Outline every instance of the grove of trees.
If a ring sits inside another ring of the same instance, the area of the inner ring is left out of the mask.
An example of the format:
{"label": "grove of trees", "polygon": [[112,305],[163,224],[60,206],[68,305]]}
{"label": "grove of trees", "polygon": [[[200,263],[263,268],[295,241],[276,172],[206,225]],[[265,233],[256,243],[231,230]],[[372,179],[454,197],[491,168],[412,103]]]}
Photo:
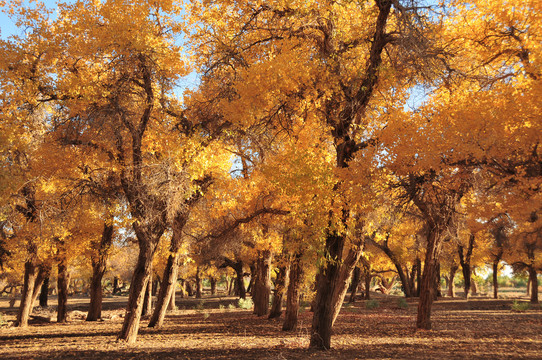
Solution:
{"label": "grove of trees", "polygon": [[[227,275],[228,287],[244,299],[250,291],[256,316],[284,317],[283,331],[296,329],[300,297],[313,303],[310,348],[330,349],[333,326],[350,286],[353,302],[358,284],[363,284],[368,297],[371,279],[378,277],[382,291],[388,291],[396,277],[406,297],[419,297],[416,328],[431,329],[431,305],[440,294],[440,278],[447,279],[449,296],[454,296],[454,277],[460,273],[464,279],[464,297],[472,293],[471,279],[481,267],[493,269],[493,297],[498,298],[498,276],[505,263],[529,277],[531,303],[538,303],[538,276],[542,266],[542,1],[472,1],[363,0],[353,1],[241,0],[143,1],[80,0],[58,3],[55,11],[38,2],[29,7],[19,2],[4,3],[3,10],[16,20],[21,33],[0,39],[0,277],[8,282],[22,284],[17,326],[25,327],[41,289],[55,278],[58,295],[57,322],[65,322],[70,274],[75,271],[89,280],[91,301],[87,321],[100,320],[105,273],[115,269],[114,293],[124,277],[129,286],[129,299],[119,340],[135,343],[143,314],[150,314],[150,327],[161,327],[174,303],[178,284],[201,298],[202,281],[207,278],[214,293],[218,279]],[[198,86],[185,87],[187,77],[198,76]],[[155,305],[148,298],[159,282]]]}

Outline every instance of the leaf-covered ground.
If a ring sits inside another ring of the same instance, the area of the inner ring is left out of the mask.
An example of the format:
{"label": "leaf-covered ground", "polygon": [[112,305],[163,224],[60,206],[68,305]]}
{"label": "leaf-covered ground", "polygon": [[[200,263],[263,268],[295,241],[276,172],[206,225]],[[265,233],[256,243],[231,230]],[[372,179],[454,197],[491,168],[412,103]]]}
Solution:
{"label": "leaf-covered ground", "polygon": [[[78,312],[72,313],[72,319],[68,324],[35,323],[24,330],[6,326],[6,322],[14,319],[15,311],[7,308],[7,301],[0,301],[0,310],[3,314],[4,325],[0,325],[0,358],[5,359],[69,358],[86,359],[271,359],[358,359],[373,358],[428,359],[511,359],[542,359],[542,309],[538,307],[522,312],[511,311],[511,300],[474,299],[469,301],[457,299],[439,300],[434,306],[432,331],[416,331],[414,327],[416,312],[416,300],[408,301],[408,307],[397,298],[379,296],[377,308],[367,309],[364,300],[352,306],[346,305],[337,320],[331,350],[324,352],[306,350],[312,313],[304,309],[300,315],[300,327],[294,332],[281,332],[282,321],[257,317],[247,310],[227,306],[236,301],[232,298],[194,300],[178,299],[179,309],[168,316],[164,327],[158,330],[146,328],[147,321],[143,321],[137,343],[132,346],[117,342],[116,335],[120,331],[125,297],[105,298],[105,321],[90,323],[77,318]],[[88,298],[70,299],[70,309],[84,311]]]}

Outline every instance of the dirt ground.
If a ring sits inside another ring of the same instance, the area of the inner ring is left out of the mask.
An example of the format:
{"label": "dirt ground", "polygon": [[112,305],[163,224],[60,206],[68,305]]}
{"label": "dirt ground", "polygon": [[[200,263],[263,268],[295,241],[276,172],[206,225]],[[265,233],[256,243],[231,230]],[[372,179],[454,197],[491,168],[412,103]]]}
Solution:
{"label": "dirt ground", "polygon": [[[306,359],[542,359],[542,308],[538,307],[522,312],[511,311],[512,300],[479,298],[469,300],[444,298],[435,303],[432,316],[433,331],[416,331],[414,326],[416,315],[416,298],[403,303],[398,297],[375,295],[378,306],[369,310],[363,300],[351,305],[345,305],[336,323],[332,340],[332,349],[324,352],[307,350],[312,313],[305,309],[301,310],[298,330],[291,332],[281,332],[282,320],[269,320],[257,317],[249,311],[233,307],[238,302],[233,298],[177,299],[179,309],[170,313],[163,328],[158,330],[146,328],[148,320],[143,321],[137,343],[132,346],[117,342],[116,337],[121,328],[126,297],[109,297],[104,299],[104,321],[89,323],[77,316],[87,310],[88,298],[70,298],[69,307],[73,319],[66,324],[32,322],[27,329],[12,328],[7,324],[15,319],[16,310],[8,307],[8,299],[0,298],[0,311],[3,315],[0,321],[0,359],[69,359]],[[54,306],[36,312],[42,316],[53,315]],[[51,297],[50,305],[57,300]]]}

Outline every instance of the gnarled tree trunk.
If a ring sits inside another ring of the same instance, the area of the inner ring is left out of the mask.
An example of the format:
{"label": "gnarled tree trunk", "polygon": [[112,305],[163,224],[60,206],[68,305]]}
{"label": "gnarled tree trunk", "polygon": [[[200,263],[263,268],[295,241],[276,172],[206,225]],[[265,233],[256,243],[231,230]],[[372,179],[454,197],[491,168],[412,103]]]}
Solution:
{"label": "gnarled tree trunk", "polygon": [[351,295],[349,300],[349,304],[355,302],[356,294],[357,296],[357,290],[359,286],[359,284],[361,280],[361,269],[357,266],[356,266],[353,273],[353,277],[351,285]]}
{"label": "gnarled tree trunk", "polygon": [[533,304],[537,304],[539,303],[538,296],[538,283],[537,274],[536,270],[534,266],[529,266],[528,269],[529,277],[531,288],[530,302]]}
{"label": "gnarled tree trunk", "polygon": [[152,268],[151,266],[151,271],[148,282],[146,287],[144,299],[143,303],[142,316],[145,316],[151,314],[152,310],[153,290],[153,277]]}
{"label": "gnarled tree trunk", "polygon": [[266,250],[262,251],[258,251],[258,259],[256,265],[256,275],[254,279],[252,296],[254,304],[254,313],[258,316],[263,316],[268,314],[271,288],[270,274],[272,254],[270,250]]}
{"label": "gnarled tree trunk", "polygon": [[34,260],[28,260],[25,264],[24,280],[19,309],[17,317],[16,325],[19,327],[26,327],[28,323],[29,316],[32,309],[33,301],[33,297],[34,289],[38,271],[38,268]]}
{"label": "gnarled tree trunk", "polygon": [[202,280],[200,274],[200,270],[199,265],[196,270],[195,282],[196,290],[196,298],[198,299],[202,298]]}
{"label": "gnarled tree trunk", "polygon": [[289,269],[289,263],[288,265],[279,266],[274,286],[274,292],[272,304],[268,319],[276,318],[280,317],[282,313],[283,298],[286,288],[286,281],[288,277]]}
{"label": "gnarled tree trunk", "polygon": [[92,258],[92,266],[93,272],[90,287],[90,303],[86,321],[96,321],[101,318],[103,295],[102,280],[106,270],[108,254],[110,248],[112,244],[113,234],[113,224],[109,221],[105,221],[100,243],[98,247],[96,257]]}
{"label": "gnarled tree trunk", "polygon": [[458,253],[464,279],[464,298],[468,299],[471,288],[471,258],[474,246],[474,242],[475,238],[473,234],[470,234],[469,239],[469,243],[465,252],[463,245],[458,245]]}
{"label": "gnarled tree trunk", "polygon": [[435,296],[434,292],[436,291],[435,280],[437,273],[438,260],[441,248],[440,232],[436,228],[432,228],[429,232],[427,241],[426,254],[420,290],[420,295],[416,325],[418,329],[422,329],[431,330],[431,322],[430,320],[432,304]]}
{"label": "gnarled tree trunk", "polygon": [[451,266],[448,281],[448,296],[453,298],[454,296],[455,298],[455,283],[454,285],[455,279],[455,275],[458,269],[458,265],[454,262]]}
{"label": "gnarled tree trunk", "polygon": [[298,322],[299,303],[300,293],[300,288],[303,276],[303,271],[301,261],[301,254],[295,253],[291,262],[289,274],[289,281],[287,293],[287,300],[285,318],[282,329],[284,331],[296,330]]}
{"label": "gnarled tree trunk", "polygon": [[40,307],[47,307],[48,305],[48,301],[49,281],[49,276],[46,276],[44,279],[42,284],[40,288],[39,303]]}

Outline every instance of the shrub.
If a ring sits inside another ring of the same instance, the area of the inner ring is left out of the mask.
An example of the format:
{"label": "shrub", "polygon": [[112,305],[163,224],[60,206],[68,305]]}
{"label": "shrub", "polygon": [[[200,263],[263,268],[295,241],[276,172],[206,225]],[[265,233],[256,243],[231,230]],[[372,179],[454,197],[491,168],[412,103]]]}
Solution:
{"label": "shrub", "polygon": [[205,301],[203,300],[201,300],[196,306],[196,310],[204,310]]}
{"label": "shrub", "polygon": [[514,300],[511,306],[511,310],[521,312],[528,310],[530,307],[530,303],[526,302],[522,302],[515,300]]}
{"label": "shrub", "polygon": [[398,301],[397,306],[402,309],[406,309],[410,306],[409,305],[405,298],[399,298]]}
{"label": "shrub", "polygon": [[228,310],[230,310],[235,309],[235,305],[233,304],[229,304],[228,306]]}
{"label": "shrub", "polygon": [[377,308],[379,307],[379,303],[378,301],[373,299],[374,300],[367,300],[365,303],[366,310],[367,309],[372,309]]}
{"label": "shrub", "polygon": [[253,303],[252,299],[248,298],[246,299],[239,299],[238,304],[238,306],[239,308],[247,310],[252,309],[253,305]]}

